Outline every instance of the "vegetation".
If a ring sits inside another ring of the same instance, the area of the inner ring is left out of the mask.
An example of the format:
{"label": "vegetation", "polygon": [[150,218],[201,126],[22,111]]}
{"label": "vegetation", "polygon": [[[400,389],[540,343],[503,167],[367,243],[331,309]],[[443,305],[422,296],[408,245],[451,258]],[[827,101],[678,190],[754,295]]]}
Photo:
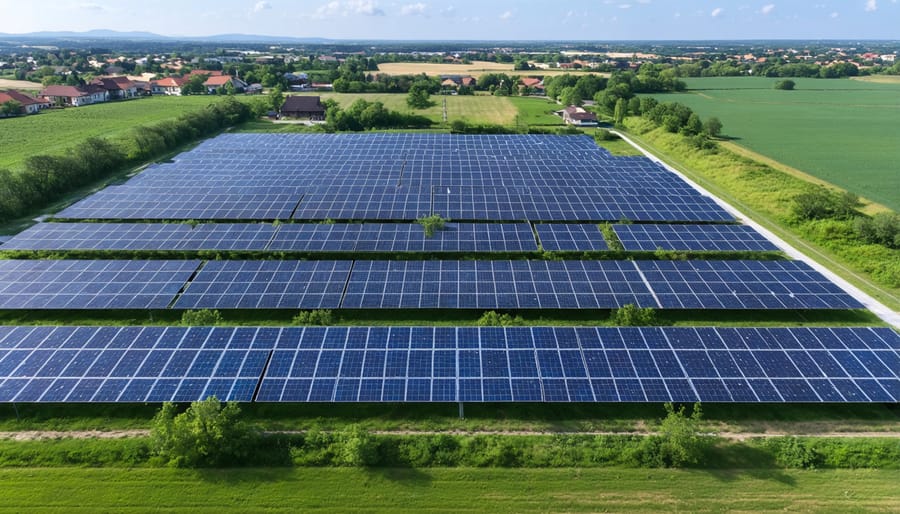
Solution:
{"label": "vegetation", "polygon": [[896,131],[896,113],[900,105],[900,82],[881,83],[846,80],[795,79],[798,89],[787,96],[773,89],[774,79],[747,77],[686,79],[689,89],[684,93],[652,96],[661,101],[676,101],[689,107],[702,118],[715,116],[725,124],[725,135],[735,142],[723,144],[731,148],[736,144],[768,157],[793,169],[788,171],[812,180],[819,179],[879,203],[896,212],[900,212],[900,188],[896,187],[896,163],[900,161],[900,145],[893,144]]}
{"label": "vegetation", "polygon": [[432,124],[430,120],[422,116],[410,114],[405,114],[387,109],[382,103],[377,101],[369,102],[363,99],[358,99],[345,109],[333,100],[326,100],[326,126],[328,130],[341,131],[360,131],[372,129],[409,128],[426,128]]}
{"label": "vegetation", "polygon": [[183,312],[181,320],[181,324],[187,326],[213,326],[223,324],[223,318],[219,310],[212,310],[204,309],[197,311],[190,310]]}
{"label": "vegetation", "polygon": [[788,79],[782,80],[775,83],[774,88],[780,90],[784,90],[791,91],[795,89],[796,83],[795,81]]}
{"label": "vegetation", "polygon": [[443,218],[440,214],[436,213],[429,216],[419,218],[415,221],[422,226],[424,231],[425,237],[433,237],[436,231],[443,229],[446,223],[451,220]]}
{"label": "vegetation", "polygon": [[613,311],[610,319],[613,325],[620,326],[650,326],[658,323],[655,310],[652,307],[640,308],[632,304],[625,304],[627,305]]}
{"label": "vegetation", "polygon": [[331,310],[313,310],[311,311],[302,311],[295,316],[292,320],[292,324],[297,325],[326,326],[334,325],[334,317]]}
{"label": "vegetation", "polygon": [[153,422],[151,437],[152,453],[160,458],[162,463],[175,467],[223,467],[245,462],[250,456],[251,448],[257,444],[258,435],[245,423],[240,419],[240,410],[236,403],[229,403],[224,406],[214,396],[202,401],[193,403],[183,412],[177,414],[176,407],[171,403],[164,403]]}
{"label": "vegetation", "polygon": [[476,322],[476,326],[499,326],[503,327],[510,326],[526,326],[529,324],[520,316],[515,316],[505,313],[501,314],[494,311],[486,311]]}

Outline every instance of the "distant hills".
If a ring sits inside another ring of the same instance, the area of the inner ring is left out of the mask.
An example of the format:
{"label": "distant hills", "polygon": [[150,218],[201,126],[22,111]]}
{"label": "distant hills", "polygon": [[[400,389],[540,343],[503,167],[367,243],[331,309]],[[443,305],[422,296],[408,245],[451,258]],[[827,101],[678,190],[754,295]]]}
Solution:
{"label": "distant hills", "polygon": [[205,36],[166,36],[149,32],[134,31],[129,32],[101,29],[97,29],[83,32],[63,31],[44,31],[18,34],[0,33],[0,38],[8,40],[21,40],[25,41],[44,40],[75,40],[80,41],[103,40],[163,41],[193,41],[216,42],[277,43],[327,43],[333,41],[325,38],[300,38],[281,36],[271,36],[247,34],[225,34]]}

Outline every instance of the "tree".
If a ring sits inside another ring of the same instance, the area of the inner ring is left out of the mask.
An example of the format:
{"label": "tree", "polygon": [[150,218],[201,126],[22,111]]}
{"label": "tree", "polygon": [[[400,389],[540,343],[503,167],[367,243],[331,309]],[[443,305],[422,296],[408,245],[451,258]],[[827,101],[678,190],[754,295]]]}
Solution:
{"label": "tree", "polygon": [[682,134],[689,136],[693,136],[698,134],[702,132],[703,128],[702,122],[699,117],[696,113],[692,113],[688,118],[687,122],[681,130]]}
{"label": "tree", "polygon": [[0,105],[0,114],[7,116],[15,116],[20,114],[22,110],[22,104],[15,100],[9,100]]}
{"label": "tree", "polygon": [[269,101],[273,110],[279,111],[285,100],[283,92],[281,85],[276,85],[269,93]]}
{"label": "tree", "polygon": [[410,108],[419,109],[425,109],[431,106],[430,95],[428,90],[429,88],[428,83],[416,82],[410,88],[407,98],[407,103]]}
{"label": "tree", "polygon": [[794,90],[796,83],[792,80],[787,79],[780,81],[775,84],[775,89],[784,90]]}
{"label": "tree", "polygon": [[667,414],[660,424],[659,435],[661,440],[660,451],[663,461],[667,466],[678,467],[687,464],[696,464],[701,458],[706,442],[700,432],[700,424],[702,417],[702,412],[699,403],[695,403],[690,416],[685,416],[685,408],[683,404],[677,411],[671,403],[665,403],[665,409]]}
{"label": "tree", "polygon": [[338,434],[339,446],[339,450],[336,456],[336,460],[340,465],[359,467],[371,465],[376,463],[378,459],[378,444],[376,439],[364,429],[358,425],[350,425]]}
{"label": "tree", "polygon": [[616,125],[619,126],[623,124],[625,119],[627,115],[628,107],[628,101],[623,98],[619,98],[615,104],[614,115],[614,120]]}
{"label": "tree", "polygon": [[229,403],[225,406],[214,397],[210,397],[203,401],[193,402],[185,412],[177,414],[174,404],[168,402],[164,404],[153,420],[151,434],[154,452],[166,463],[174,467],[215,467],[233,465],[239,463],[248,456],[258,434],[239,419],[240,410],[236,403]]}
{"label": "tree", "polygon": [[715,117],[710,117],[707,121],[704,127],[705,132],[709,137],[716,138],[720,136],[723,125],[719,119]]}
{"label": "tree", "polygon": [[559,96],[560,100],[563,105],[572,106],[579,106],[583,104],[583,98],[580,93],[575,86],[563,88]]}
{"label": "tree", "polygon": [[423,228],[425,236],[429,238],[433,236],[436,230],[442,230],[448,220],[443,218],[438,213],[417,219],[417,223],[421,225]]}

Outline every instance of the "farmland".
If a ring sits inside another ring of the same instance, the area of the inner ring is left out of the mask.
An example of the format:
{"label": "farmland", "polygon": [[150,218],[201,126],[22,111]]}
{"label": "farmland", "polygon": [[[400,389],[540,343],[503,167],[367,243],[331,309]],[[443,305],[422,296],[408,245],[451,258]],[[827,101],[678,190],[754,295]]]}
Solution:
{"label": "farmland", "polygon": [[50,111],[37,115],[0,120],[0,167],[17,168],[27,156],[57,152],[73,146],[90,137],[108,137],[123,134],[139,125],[148,125],[177,117],[184,113],[196,110],[216,101],[218,97],[196,96],[179,97],[154,97],[122,102],[116,102]]}
{"label": "farmland", "polygon": [[727,470],[723,471],[620,469],[373,469],[367,470],[339,468],[180,470],[161,468],[116,469],[104,468],[26,468],[0,470],[4,488],[3,512],[135,512],[153,510],[196,512],[248,511],[285,512],[345,512],[354,510],[404,512],[444,511],[463,512],[577,512],[724,511],[813,511],[824,512],[871,511],[888,512],[900,509],[900,475],[897,471],[851,470],[784,471],[780,470]]}
{"label": "farmland", "polygon": [[705,118],[715,116],[723,120],[725,135],[734,139],[735,143],[900,212],[900,185],[895,165],[900,159],[900,146],[896,145],[896,121],[900,115],[900,84],[885,82],[840,80],[796,79],[796,91],[780,91],[773,88],[776,79],[760,78],[703,78],[687,80],[689,91],[681,94],[655,95],[659,100],[682,102]]}
{"label": "farmland", "polygon": [[8,89],[31,90],[39,90],[43,87],[40,83],[28,81],[0,78],[0,91]]}
{"label": "farmland", "polygon": [[[477,78],[487,73],[503,73],[511,75],[532,76],[553,76],[568,73],[588,73],[575,70],[565,70],[555,69],[520,71],[514,70],[512,63],[500,63],[484,61],[475,61],[470,64],[446,64],[413,62],[409,63],[382,63],[378,65],[380,73],[392,75],[425,74],[430,76],[445,75],[470,75]],[[599,75],[608,76],[608,73],[594,72]]]}

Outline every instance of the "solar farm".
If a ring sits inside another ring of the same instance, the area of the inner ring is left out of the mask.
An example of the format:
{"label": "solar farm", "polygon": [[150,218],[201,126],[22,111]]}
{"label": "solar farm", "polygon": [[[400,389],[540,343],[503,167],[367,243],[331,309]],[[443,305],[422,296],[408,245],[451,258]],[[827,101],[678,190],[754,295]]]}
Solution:
{"label": "solar farm", "polygon": [[[123,184],[107,187],[4,242],[0,250],[14,252],[16,259],[0,260],[0,310],[7,312],[160,312],[202,310],[261,312],[328,309],[338,312],[424,312],[436,318],[453,311],[595,312],[598,318],[626,305],[672,312],[717,311],[724,321],[736,313],[850,311],[865,308],[859,301],[804,262],[786,259],[779,247],[664,167],[644,157],[614,157],[585,136],[471,136],[383,133],[358,135],[229,134],[216,137],[166,163],[153,165]],[[0,402],[39,403],[190,402],[208,397],[245,402],[706,402],[900,403],[900,335],[888,327],[778,327],[400,326],[302,326],[177,327],[150,323],[143,326],[0,326]],[[417,220],[434,215],[450,220],[430,236]],[[41,259],[45,253],[92,257]],[[660,252],[681,252],[685,260],[660,257]]]}

